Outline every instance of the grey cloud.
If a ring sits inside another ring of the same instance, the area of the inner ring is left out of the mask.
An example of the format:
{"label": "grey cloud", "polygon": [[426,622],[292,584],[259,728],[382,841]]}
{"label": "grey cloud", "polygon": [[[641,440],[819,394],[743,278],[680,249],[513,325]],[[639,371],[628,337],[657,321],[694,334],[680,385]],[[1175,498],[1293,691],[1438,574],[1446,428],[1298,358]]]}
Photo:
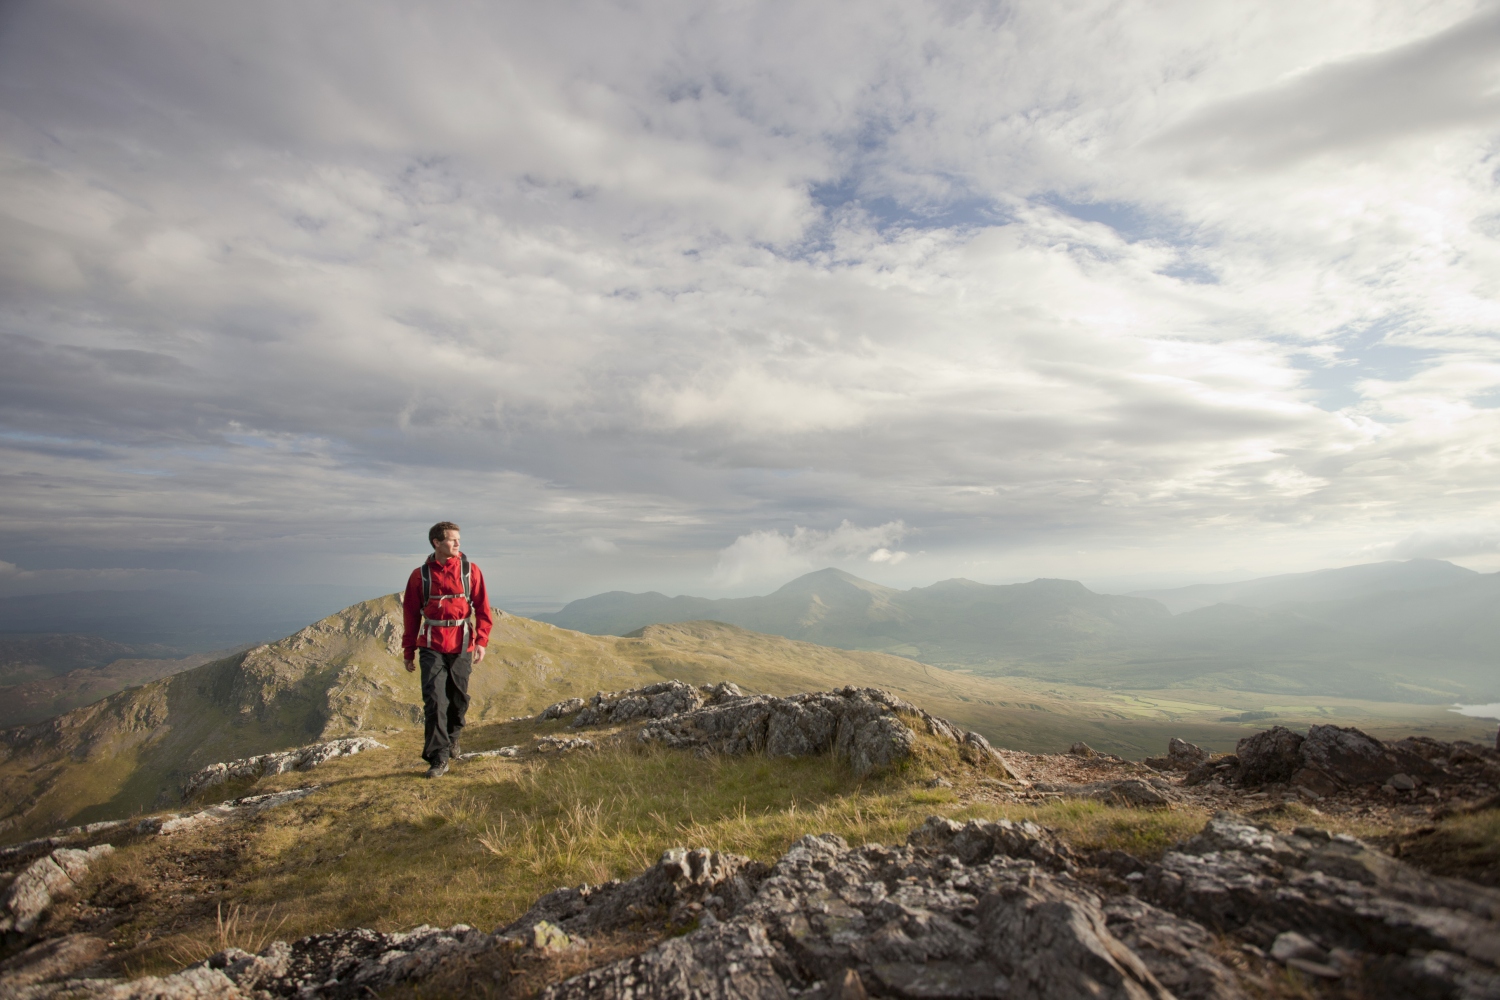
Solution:
{"label": "grey cloud", "polygon": [[1393,548],[1391,553],[1394,558],[1401,559],[1425,558],[1438,559],[1459,558],[1500,552],[1500,532],[1490,531],[1420,532],[1404,539]]}
{"label": "grey cloud", "polygon": [[[748,5],[709,15],[693,4],[595,5],[585,29],[571,7],[270,4],[226,8],[189,4],[30,4],[0,28],[0,146],[15,166],[0,179],[0,421],[25,438],[0,472],[0,556],[21,563],[48,555],[27,539],[39,524],[65,517],[81,557],[110,550],[119,565],[218,559],[243,567],[395,553],[442,509],[539,580],[590,579],[612,543],[611,573],[709,573],[715,553],[745,534],[904,522],[934,549],[1101,535],[1145,539],[1189,524],[1342,519],[1373,505],[1410,501],[1437,451],[1415,430],[1379,435],[1302,403],[1295,370],[1263,333],[1322,323],[1295,291],[1279,302],[1259,288],[1268,259],[1300,289],[1352,281],[1323,251],[1277,256],[1298,233],[1273,229],[1296,193],[1271,191],[1247,216],[1211,217],[1195,193],[1112,152],[1128,146],[1127,104],[1174,54],[1154,9],[1124,5],[991,12],[977,7]],[[1157,273],[1182,251],[1068,219],[1033,199],[1050,188],[1183,218],[1172,239],[1203,232],[1219,284],[1193,289]],[[855,211],[825,213],[808,192],[838,179],[927,223],[881,228]],[[958,197],[1006,207],[1004,227],[934,215]],[[1225,55],[1225,14],[1193,12]],[[1359,465],[1404,462],[1398,483]],[[1458,447],[1479,430],[1443,430]]]}
{"label": "grey cloud", "polygon": [[1279,168],[1329,151],[1361,149],[1371,152],[1401,138],[1459,127],[1500,124],[1500,8],[1490,7],[1435,35],[1378,53],[1319,66],[1271,88],[1204,107],[1149,141],[1149,145],[1181,152],[1195,165],[1223,170]]}

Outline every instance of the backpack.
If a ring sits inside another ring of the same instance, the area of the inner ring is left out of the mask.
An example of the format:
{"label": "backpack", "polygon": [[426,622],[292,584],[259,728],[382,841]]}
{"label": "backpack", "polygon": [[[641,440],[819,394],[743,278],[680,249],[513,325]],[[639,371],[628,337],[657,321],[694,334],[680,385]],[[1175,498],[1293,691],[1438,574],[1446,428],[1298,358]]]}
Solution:
{"label": "backpack", "polygon": [[[428,635],[433,627],[463,627],[465,631],[460,647],[461,651],[468,647],[470,623],[473,612],[472,606],[470,565],[466,555],[460,553],[463,594],[432,594],[431,561],[424,561],[421,567],[423,598],[421,609],[422,619],[418,634],[419,640]],[[451,616],[456,614],[462,617],[432,617],[439,615]],[[461,602],[457,604],[444,605],[445,601]]]}

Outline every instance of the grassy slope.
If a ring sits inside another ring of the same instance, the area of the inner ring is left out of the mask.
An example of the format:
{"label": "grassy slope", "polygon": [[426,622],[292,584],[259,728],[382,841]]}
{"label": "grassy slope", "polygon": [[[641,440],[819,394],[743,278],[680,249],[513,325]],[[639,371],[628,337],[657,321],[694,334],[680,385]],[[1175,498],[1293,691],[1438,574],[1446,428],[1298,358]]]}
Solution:
{"label": "grassy slope", "polygon": [[[0,837],[13,841],[66,826],[172,805],[184,777],[205,765],[355,732],[384,734],[421,728],[418,679],[400,666],[398,606],[390,596],[351,607],[275,643],[124,692],[42,724],[6,731],[0,744]],[[982,677],[934,668],[901,657],[826,648],[710,622],[650,627],[637,637],[593,636],[506,614],[497,622],[488,657],[473,676],[471,722],[494,722],[534,712],[552,701],[675,678],[697,683],[732,680],[750,690],[781,694],[851,684],[885,687],[934,712],[979,731],[1001,746],[1055,752],[1077,740],[1134,758],[1160,752],[1172,734],[1225,750],[1239,737],[1267,723],[1220,723],[1219,717],[1267,707],[1233,692],[1168,692],[1158,696]],[[1410,715],[1381,719],[1378,706],[1341,699],[1274,705],[1278,722],[1351,721],[1394,736],[1414,731],[1446,738],[1485,738],[1487,723],[1437,712],[1413,725]]]}
{"label": "grassy slope", "polygon": [[[901,771],[860,780],[828,759],[709,758],[639,745],[632,739],[573,754],[459,763],[442,781],[425,781],[417,761],[417,735],[395,735],[392,748],[330,762],[313,775],[290,774],[264,779],[257,791],[320,781],[321,791],[238,826],[125,842],[94,878],[91,902],[107,905],[134,899],[128,922],[113,931],[114,951],[131,973],[163,971],[198,959],[229,943],[254,946],[273,936],[286,938],[353,925],[388,930],[462,922],[488,930],[508,921],[553,887],[634,875],[673,845],[705,846],[772,860],[805,832],[833,831],[855,843],[899,841],[928,815],[1034,818],[1060,828],[1080,847],[1118,847],[1149,856],[1202,825],[1204,814],[1192,809],[1149,813],[1078,802],[1030,806],[974,801],[986,775],[959,760],[954,748],[923,736],[916,762]],[[470,736],[476,748],[530,743],[535,736],[559,731],[561,724],[524,721],[475,726]],[[926,788],[926,779],[936,772],[951,776],[956,788]],[[219,908],[237,918],[234,928],[220,934]],[[54,931],[68,931],[66,911]]]}

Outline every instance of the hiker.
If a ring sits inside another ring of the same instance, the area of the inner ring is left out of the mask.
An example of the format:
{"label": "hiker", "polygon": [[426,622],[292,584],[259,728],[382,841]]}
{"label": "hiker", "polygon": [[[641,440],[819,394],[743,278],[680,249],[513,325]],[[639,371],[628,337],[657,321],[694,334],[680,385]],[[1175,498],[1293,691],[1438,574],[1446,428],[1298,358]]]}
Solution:
{"label": "hiker", "polygon": [[434,554],[410,575],[403,599],[404,621],[403,646],[406,670],[414,671],[420,663],[424,714],[424,759],[428,764],[427,778],[441,777],[460,753],[459,740],[469,702],[468,685],[473,661],[483,661],[493,622],[482,572],[460,552],[460,527],[445,520],[432,526],[428,535]]}

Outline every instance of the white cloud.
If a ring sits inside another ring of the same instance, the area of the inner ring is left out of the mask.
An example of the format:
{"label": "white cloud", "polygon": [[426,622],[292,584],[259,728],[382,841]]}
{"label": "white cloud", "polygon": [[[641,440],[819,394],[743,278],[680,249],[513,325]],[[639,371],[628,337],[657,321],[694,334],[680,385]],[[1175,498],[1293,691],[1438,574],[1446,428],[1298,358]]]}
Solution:
{"label": "white cloud", "polygon": [[32,568],[55,556],[35,540],[38,525],[65,525],[73,560],[270,570],[246,553],[407,551],[407,534],[458,508],[469,537],[503,549],[513,576],[588,590],[610,573],[751,581],[840,559],[894,568],[899,536],[824,551],[791,523],[909,524],[932,553],[1029,551],[1037,573],[1090,572],[1070,554],[1107,537],[1157,563],[1194,558],[1212,532],[1250,553],[1332,553],[1446,524],[1500,517],[1495,330],[1500,330],[1500,210],[1492,175],[1496,15],[1465,0],[1404,4],[1074,4],[994,10],[983,4],[747,4],[706,13],[696,4],[544,6],[368,3],[359,10],[276,2],[224,8],[164,1],[120,6],[23,5],[0,33],[0,447],[0,556]]}
{"label": "white cloud", "polygon": [[789,534],[770,529],[743,534],[721,552],[709,582],[715,586],[728,588],[750,583],[784,582],[790,577],[830,564],[863,557],[870,562],[896,564],[906,557],[906,552],[890,551],[909,531],[901,521],[895,521],[868,528],[858,527],[845,520],[836,528],[825,531],[796,526]]}
{"label": "white cloud", "polygon": [[1431,559],[1447,559],[1500,553],[1500,529],[1491,527],[1487,528],[1456,529],[1418,532],[1402,540],[1391,549],[1391,556],[1398,559],[1426,558]]}

